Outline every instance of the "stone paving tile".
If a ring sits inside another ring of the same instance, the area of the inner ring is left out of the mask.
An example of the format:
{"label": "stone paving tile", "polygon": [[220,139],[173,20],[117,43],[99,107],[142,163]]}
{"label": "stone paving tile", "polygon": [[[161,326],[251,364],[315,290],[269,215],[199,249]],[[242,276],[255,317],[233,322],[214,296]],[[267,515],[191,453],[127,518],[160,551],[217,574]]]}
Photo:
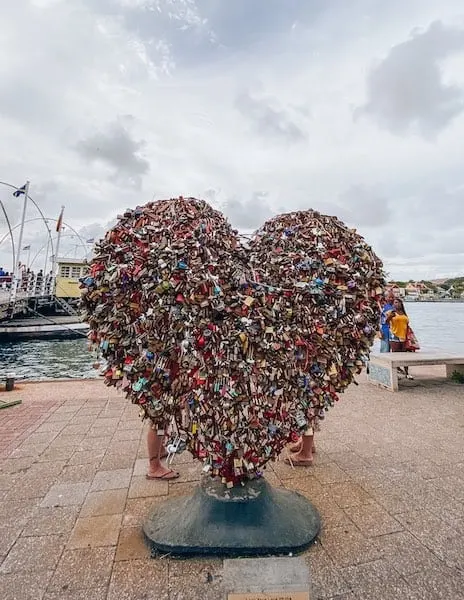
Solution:
{"label": "stone paving tile", "polygon": [[30,477],[26,473],[9,489],[8,494],[4,499],[10,499],[15,500],[33,498],[43,498],[46,494],[57,478],[56,475],[46,475]]}
{"label": "stone paving tile", "polygon": [[315,477],[319,480],[321,484],[336,483],[345,482],[350,480],[350,476],[335,463],[329,463],[324,465],[315,464],[311,470]]}
{"label": "stone paving tile", "polygon": [[439,559],[407,531],[404,531],[377,537],[375,540],[376,547],[380,550],[382,558],[388,562],[400,575],[405,576],[439,567],[440,563]]}
{"label": "stone paving tile", "polygon": [[42,600],[106,600],[107,594],[107,587],[101,587],[99,588],[81,590],[64,590],[48,592],[44,595]]}
{"label": "stone paving tile", "polygon": [[21,445],[11,452],[9,456],[12,458],[16,458],[33,457],[35,458],[39,456],[49,448],[49,445],[46,443],[31,445],[27,442],[21,443]]}
{"label": "stone paving tile", "polygon": [[91,491],[101,491],[115,489],[120,489],[128,487],[132,474],[132,469],[116,469],[118,470],[102,471],[97,472],[92,482]]}
{"label": "stone paving tile", "polygon": [[107,448],[107,452],[110,453],[118,452],[122,455],[132,457],[132,459],[135,459],[137,452],[139,444],[138,440],[134,440],[122,441],[120,442],[112,440]]}
{"label": "stone paving tile", "polygon": [[117,547],[115,561],[124,561],[129,560],[150,558],[150,551],[144,537],[142,529],[139,527],[122,528],[121,530]]}
{"label": "stone paving tile", "polygon": [[94,451],[102,450],[106,450],[111,441],[111,436],[95,437],[90,437],[88,434],[82,441],[79,445],[78,450],[96,450]]}
{"label": "stone paving tile", "polygon": [[113,434],[112,442],[133,441],[139,441],[141,434],[141,428],[135,429],[125,429],[120,431],[118,430]]}
{"label": "stone paving tile", "polygon": [[127,501],[125,510],[123,514],[123,522],[122,520],[123,527],[141,527],[149,515],[152,508],[160,501],[166,500],[166,496],[160,496],[155,498],[151,497],[145,498],[128,499]]}
{"label": "stone paving tile", "polygon": [[345,511],[333,504],[325,502],[321,504],[317,501],[312,503],[315,505],[320,515],[322,522],[322,526],[324,533],[334,529],[336,530],[343,527],[352,527],[353,523]]}
{"label": "stone paving tile", "polygon": [[75,483],[92,481],[97,471],[97,468],[95,464],[89,463],[91,464],[65,466],[60,474],[57,479],[57,483]]}
{"label": "stone paving tile", "polygon": [[90,486],[90,482],[85,482],[81,483],[57,484],[51,487],[50,490],[41,503],[41,507],[64,506],[82,505],[84,501]]}
{"label": "stone paving tile", "polygon": [[68,549],[88,548],[93,548],[105,546],[115,546],[118,541],[122,518],[122,514],[116,514],[114,515],[106,515],[78,518],[68,541],[67,546]]}
{"label": "stone paving tile", "polygon": [[111,575],[115,552],[115,547],[106,547],[102,548],[90,548],[74,550],[65,550],[56,570],[51,580],[47,591],[54,591],[58,592],[62,590],[73,592],[77,590],[92,589],[107,586],[110,579]]}
{"label": "stone paving tile", "polygon": [[342,570],[343,576],[358,598],[386,598],[408,600],[418,599],[416,592],[408,584],[395,570],[388,562],[380,560],[349,567]]}
{"label": "stone paving tile", "polygon": [[171,561],[169,567],[169,596],[170,600],[189,600],[195,598],[200,598],[203,600],[214,600],[223,598],[222,581],[222,561],[207,559],[205,560]]}
{"label": "stone paving tile", "polygon": [[22,537],[39,536],[60,535],[69,534],[74,526],[76,520],[79,513],[79,506],[67,506],[65,507],[45,507],[47,508],[38,507],[33,510],[30,518],[22,533]]}
{"label": "stone paving tile", "polygon": [[80,512],[80,517],[87,517],[117,514],[122,514],[126,505],[127,489],[119,489],[115,490],[109,490],[97,492],[89,492]]}
{"label": "stone paving tile", "polygon": [[114,450],[110,451],[108,450],[105,456],[102,460],[100,464],[100,469],[105,470],[131,469],[133,468],[134,460],[133,456],[125,454],[122,454]]}
{"label": "stone paving tile", "polygon": [[354,524],[340,527],[335,527],[328,531],[324,530],[320,536],[323,547],[335,563],[340,566],[348,566],[371,561],[380,557],[380,552],[372,540],[365,538]]}
{"label": "stone paving tile", "polygon": [[66,425],[66,427],[62,430],[61,434],[64,436],[71,435],[85,435],[89,430],[92,424],[83,423],[79,423],[75,424],[72,420],[72,424]]}
{"label": "stone paving tile", "polygon": [[351,482],[344,482],[342,483],[338,483],[328,484],[324,486],[324,490],[330,495],[340,508],[347,508],[367,504],[370,500],[370,495],[360,486]]}
{"label": "stone paving tile", "polygon": [[82,442],[85,436],[81,434],[75,435],[65,435],[59,434],[61,435],[57,436],[49,446],[52,449],[56,449],[66,447],[75,447],[75,448],[79,447]]}
{"label": "stone paving tile", "polygon": [[139,458],[135,460],[133,470],[133,476],[143,476],[147,473],[148,465],[148,461],[143,458]]}
{"label": "stone paving tile", "polygon": [[8,474],[13,474],[23,472],[29,468],[34,462],[34,457],[25,457],[23,458],[8,458],[3,461],[0,465],[0,472]]}
{"label": "stone paving tile", "polygon": [[105,455],[105,449],[101,450],[76,450],[71,456],[68,461],[69,466],[77,465],[94,464],[98,467],[103,459]]}
{"label": "stone paving tile", "polygon": [[169,482],[166,480],[147,480],[145,476],[139,477],[132,477],[128,495],[129,498],[151,497],[156,496],[164,496],[168,494],[169,488]]}
{"label": "stone paving tile", "polygon": [[76,449],[73,445],[70,447],[64,447],[54,448],[48,447],[48,449],[42,453],[38,459],[38,462],[46,462],[65,461],[69,460],[74,453]]}
{"label": "stone paving tile", "polygon": [[25,526],[29,519],[33,510],[38,506],[40,499],[34,498],[28,498],[30,499],[11,500],[0,502],[0,514],[3,524],[8,523],[14,523],[14,526],[21,528]]}
{"label": "stone paving tile", "polygon": [[115,563],[111,579],[108,596],[108,600],[148,600],[152,598],[158,600],[169,600],[168,567],[168,562],[159,560],[147,559],[143,560],[122,561]]}
{"label": "stone paving tile", "polygon": [[442,521],[442,520],[426,510],[411,510],[410,512],[402,514],[396,516],[399,522],[425,546],[434,553],[438,553],[446,547],[452,539],[459,535],[457,531]]}
{"label": "stone paving tile", "polygon": [[32,445],[44,444],[49,444],[59,435],[55,432],[44,432],[40,433],[35,433],[29,436],[26,442]]}
{"label": "stone paving tile", "polygon": [[192,496],[197,487],[198,482],[177,482],[180,480],[175,480],[170,482],[169,483],[169,491],[168,493],[170,498],[173,497],[184,496],[188,495]]}
{"label": "stone paving tile", "polygon": [[21,572],[50,571],[56,567],[64,548],[63,538],[59,536],[53,536],[32,537],[22,538],[18,539],[6,558],[3,562],[0,568],[0,573],[13,573]]}
{"label": "stone paving tile", "polygon": [[42,600],[48,583],[54,571],[45,571],[41,570],[30,573],[10,573],[6,574],[0,573],[0,598],[3,600]]}
{"label": "stone paving tile", "polygon": [[36,433],[53,432],[57,434],[61,432],[66,426],[66,423],[59,421],[49,421],[47,420],[41,425],[36,429]]}
{"label": "stone paving tile", "polygon": [[313,595],[318,599],[333,598],[350,591],[350,587],[327,553],[320,544],[316,543],[305,555],[305,560],[310,570],[312,591]]}
{"label": "stone paving tile", "polygon": [[403,530],[404,526],[389,514],[382,507],[375,503],[371,503],[358,506],[346,507],[345,512],[365,536],[368,537],[383,535]]}
{"label": "stone paving tile", "polygon": [[[0,557],[3,557],[5,557],[20,535],[22,527],[18,527],[13,524],[9,527],[4,526],[0,527]],[[1,558],[0,559],[0,563],[2,562]]]}
{"label": "stone paving tile", "polygon": [[433,569],[407,576],[406,581],[412,588],[418,591],[420,600],[458,600],[463,598],[464,582],[463,572],[443,566],[439,568]]}

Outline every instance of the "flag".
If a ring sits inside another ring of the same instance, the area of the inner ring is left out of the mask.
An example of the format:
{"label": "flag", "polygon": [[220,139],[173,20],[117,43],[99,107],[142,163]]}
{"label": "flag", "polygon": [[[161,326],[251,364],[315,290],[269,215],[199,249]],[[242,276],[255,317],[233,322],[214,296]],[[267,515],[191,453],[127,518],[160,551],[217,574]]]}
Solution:
{"label": "flag", "polygon": [[31,246],[29,245],[25,246],[24,246],[22,250],[24,251],[29,250],[30,250]]}
{"label": "flag", "polygon": [[87,240],[86,241],[87,244],[91,244],[94,243],[95,239],[96,238],[91,238]]}
{"label": "flag", "polygon": [[20,188],[16,189],[14,193],[13,191],[13,195],[14,197],[18,197],[20,196],[26,192],[26,188],[27,184],[25,184]]}
{"label": "flag", "polygon": [[64,207],[62,207],[61,212],[57,221],[56,230],[58,232],[60,232],[62,228],[63,220],[63,215]]}

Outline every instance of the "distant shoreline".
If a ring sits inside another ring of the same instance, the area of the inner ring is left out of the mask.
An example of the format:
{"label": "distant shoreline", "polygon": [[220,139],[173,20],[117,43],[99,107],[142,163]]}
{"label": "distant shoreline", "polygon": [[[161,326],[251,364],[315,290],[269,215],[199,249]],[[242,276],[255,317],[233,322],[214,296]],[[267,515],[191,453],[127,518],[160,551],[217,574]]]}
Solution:
{"label": "distant shoreline", "polygon": [[439,299],[441,298],[434,299],[430,299],[408,298],[403,298],[401,299],[405,302],[418,303],[464,303],[464,298],[449,298]]}

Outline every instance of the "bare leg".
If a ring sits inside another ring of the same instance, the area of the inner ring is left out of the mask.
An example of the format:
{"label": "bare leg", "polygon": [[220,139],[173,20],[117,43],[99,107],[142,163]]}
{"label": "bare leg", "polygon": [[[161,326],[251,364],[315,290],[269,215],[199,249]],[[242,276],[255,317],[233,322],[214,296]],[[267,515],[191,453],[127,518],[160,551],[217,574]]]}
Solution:
{"label": "bare leg", "polygon": [[301,448],[300,451],[294,453],[290,461],[290,458],[285,459],[286,464],[292,464],[295,466],[311,466],[313,463],[313,447],[314,435],[304,435],[302,438]]}
{"label": "bare leg", "polygon": [[[298,441],[290,445],[288,448],[291,453],[299,453],[302,447],[302,439],[301,437]],[[312,452],[314,455],[316,452],[316,448],[313,439],[313,443]]]}
{"label": "bare leg", "polygon": [[164,440],[164,436],[160,436],[153,428],[150,428],[147,434],[147,441],[149,460],[149,467],[147,475],[147,478],[152,479],[175,479],[180,475],[162,464],[161,460],[163,456],[163,452],[164,448],[163,444]]}

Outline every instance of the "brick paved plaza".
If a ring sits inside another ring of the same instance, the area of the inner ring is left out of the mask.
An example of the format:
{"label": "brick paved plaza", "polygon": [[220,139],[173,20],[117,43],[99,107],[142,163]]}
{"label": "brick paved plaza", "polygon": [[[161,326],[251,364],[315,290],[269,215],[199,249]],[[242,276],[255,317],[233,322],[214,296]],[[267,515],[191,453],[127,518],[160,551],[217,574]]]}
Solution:
{"label": "brick paved plaza", "polygon": [[[154,504],[169,497],[192,492],[202,469],[184,453],[174,462],[182,477],[174,482],[146,480],[145,428],[140,422],[137,409],[99,380],[22,384],[16,392],[0,394],[1,399],[22,398],[22,404],[0,411],[0,594],[1,600],[221,600],[222,560],[176,560],[169,557],[150,558],[141,535],[141,524]],[[464,452],[464,386],[428,378],[408,383],[398,395],[371,387],[362,379],[358,387],[353,386],[329,414],[316,441],[317,453],[314,467],[293,469],[280,462],[269,465],[267,478],[272,484],[300,491],[315,503],[323,519],[323,530],[317,542],[304,555],[311,572],[314,598],[353,600],[464,599]]]}

